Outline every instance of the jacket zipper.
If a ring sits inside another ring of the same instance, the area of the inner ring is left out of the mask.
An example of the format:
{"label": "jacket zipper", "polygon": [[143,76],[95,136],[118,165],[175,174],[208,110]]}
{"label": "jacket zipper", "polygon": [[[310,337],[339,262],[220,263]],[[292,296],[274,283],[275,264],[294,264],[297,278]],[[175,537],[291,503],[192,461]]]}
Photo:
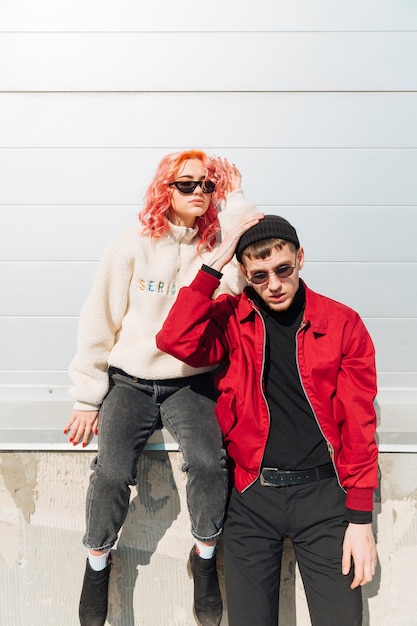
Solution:
{"label": "jacket zipper", "polygon": [[[262,316],[254,304],[251,301],[251,304],[256,314],[260,319],[263,329],[263,353],[261,371],[261,377],[259,382],[261,394],[266,406],[268,416],[269,426],[268,432],[269,432],[271,420],[269,407],[263,390],[263,384],[265,360],[266,344],[266,329],[264,321]],[[260,475],[260,473],[263,455],[258,469],[256,478],[248,485],[243,489],[242,493],[244,492],[256,482]]]}
{"label": "jacket zipper", "polygon": [[324,434],[311,402],[305,389],[300,371],[298,353],[299,344],[298,340],[298,336],[301,331],[306,327],[307,323],[303,320],[300,325],[297,331],[295,336],[296,348],[296,362],[297,370],[301,386],[307,401],[310,407],[315,420],[318,427],[323,437],[327,444],[331,459],[339,485],[343,490],[346,494],[346,490],[342,487],[337,470],[334,459],[334,449],[330,442]]}

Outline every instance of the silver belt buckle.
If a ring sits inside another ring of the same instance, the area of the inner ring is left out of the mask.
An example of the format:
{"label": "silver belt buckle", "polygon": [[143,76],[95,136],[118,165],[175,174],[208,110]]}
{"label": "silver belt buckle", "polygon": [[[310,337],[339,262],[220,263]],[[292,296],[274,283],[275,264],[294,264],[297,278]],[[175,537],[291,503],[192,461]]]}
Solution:
{"label": "silver belt buckle", "polygon": [[277,468],[275,468],[263,467],[260,476],[260,482],[261,486],[274,487],[278,487],[275,484],[265,479],[264,475],[264,471],[274,472],[278,472],[280,470]]}

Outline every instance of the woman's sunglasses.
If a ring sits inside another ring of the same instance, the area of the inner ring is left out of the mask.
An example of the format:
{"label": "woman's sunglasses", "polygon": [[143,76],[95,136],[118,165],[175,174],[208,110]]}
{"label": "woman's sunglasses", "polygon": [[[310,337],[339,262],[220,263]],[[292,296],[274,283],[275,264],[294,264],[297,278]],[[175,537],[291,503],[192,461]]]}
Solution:
{"label": "woman's sunglasses", "polygon": [[185,180],[187,181],[174,181],[167,186],[175,186],[177,190],[181,193],[186,195],[194,193],[195,189],[199,186],[204,193],[209,194],[213,193],[215,189],[215,183],[209,180],[191,181]]}

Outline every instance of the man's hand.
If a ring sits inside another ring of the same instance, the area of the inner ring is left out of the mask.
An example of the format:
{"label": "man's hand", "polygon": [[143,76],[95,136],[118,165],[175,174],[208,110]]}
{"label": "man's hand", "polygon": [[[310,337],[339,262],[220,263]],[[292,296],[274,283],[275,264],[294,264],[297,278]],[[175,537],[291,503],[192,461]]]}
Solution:
{"label": "man's hand", "polygon": [[377,559],[376,547],[371,524],[358,524],[350,523],[346,530],[343,546],[342,563],[342,574],[347,575],[350,571],[352,559],[353,559],[354,577],[350,587],[354,589],[370,582],[375,574]]}
{"label": "man's hand", "polygon": [[98,434],[98,411],[80,411],[74,410],[71,417],[64,430],[64,434],[69,433],[69,440],[74,446],[82,441],[82,447],[86,447],[92,434]]}

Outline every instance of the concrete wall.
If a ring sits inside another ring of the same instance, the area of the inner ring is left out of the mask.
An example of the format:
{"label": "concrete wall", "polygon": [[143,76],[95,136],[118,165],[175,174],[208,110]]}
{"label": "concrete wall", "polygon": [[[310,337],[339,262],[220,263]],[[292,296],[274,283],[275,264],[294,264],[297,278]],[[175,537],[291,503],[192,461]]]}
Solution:
{"label": "concrete wall", "polygon": [[[2,452],[0,456],[0,537],[0,623],[9,626],[72,626],[77,623],[77,609],[83,573],[85,553],[81,543],[84,526],[83,514],[86,479],[93,454],[88,452],[71,453],[61,452]],[[147,452],[141,459],[137,490],[133,489],[130,511],[114,554],[110,591],[110,606],[107,624],[114,626],[192,626],[195,622],[192,615],[192,583],[186,572],[186,562],[192,542],[185,502],[185,477],[181,470],[182,457],[178,452]],[[417,575],[417,454],[382,453],[380,461],[382,479],[380,499],[376,504],[375,526],[379,558],[377,574],[373,582],[364,588],[364,626],[415,626],[417,622],[415,583]],[[281,619],[282,626],[310,626],[302,585],[295,567],[292,551],[288,545],[283,569]],[[222,577],[222,562],[220,545],[220,573]],[[226,610],[222,625],[227,626]]]}

